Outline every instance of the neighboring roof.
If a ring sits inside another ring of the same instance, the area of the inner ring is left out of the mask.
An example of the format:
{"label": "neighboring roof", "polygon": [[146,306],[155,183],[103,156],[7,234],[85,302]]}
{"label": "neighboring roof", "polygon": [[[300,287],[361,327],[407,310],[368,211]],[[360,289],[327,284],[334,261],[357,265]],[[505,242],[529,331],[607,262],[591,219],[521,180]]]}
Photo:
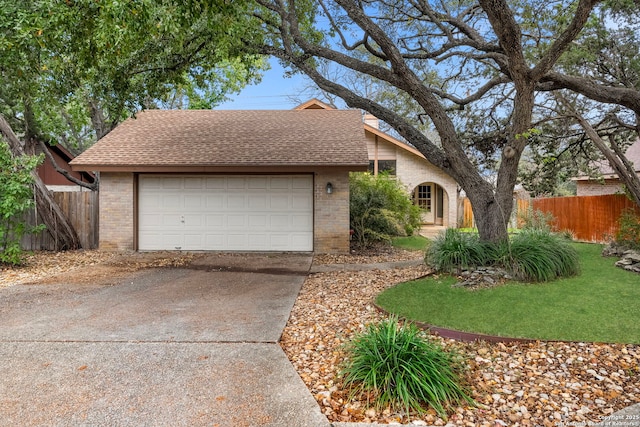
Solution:
{"label": "neighboring roof", "polygon": [[[636,172],[640,174],[640,139],[637,140],[625,150],[625,156],[633,165]],[[597,167],[603,179],[616,179],[618,178],[617,174],[610,165],[608,161],[606,159],[593,163]],[[581,176],[575,179],[578,180],[588,180],[591,178],[588,176]]]}
{"label": "neighboring roof", "polygon": [[[57,165],[67,170],[71,170],[68,165],[75,156],[65,147],[59,143],[55,144],[56,145],[47,144],[47,147],[51,154],[57,155],[66,164],[59,164]],[[88,182],[92,182],[96,179],[93,173],[87,171],[83,171],[78,178],[82,177]],[[50,163],[49,159],[45,158],[44,162],[39,165],[37,169],[43,168]],[[68,185],[74,185],[69,180]],[[39,145],[36,149],[40,150]],[[53,168],[53,165],[50,166]]]}
{"label": "neighboring roof", "polygon": [[365,138],[360,111],[355,110],[312,110],[146,110],[127,120],[70,163],[74,170],[145,171],[183,168],[187,169],[212,170],[216,168],[247,167],[336,166],[352,167],[356,170],[364,170],[368,164]]}

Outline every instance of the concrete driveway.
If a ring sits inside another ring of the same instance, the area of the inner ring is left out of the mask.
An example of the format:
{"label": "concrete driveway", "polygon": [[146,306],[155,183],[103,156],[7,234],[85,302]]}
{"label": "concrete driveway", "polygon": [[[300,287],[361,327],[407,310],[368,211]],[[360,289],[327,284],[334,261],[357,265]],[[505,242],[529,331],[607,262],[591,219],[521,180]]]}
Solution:
{"label": "concrete driveway", "polygon": [[70,284],[15,286],[0,290],[0,425],[104,426],[330,426],[277,343],[311,263],[311,256],[302,254],[232,254],[225,256],[216,254],[203,257],[187,268],[155,269],[134,273],[116,285],[76,285]]}

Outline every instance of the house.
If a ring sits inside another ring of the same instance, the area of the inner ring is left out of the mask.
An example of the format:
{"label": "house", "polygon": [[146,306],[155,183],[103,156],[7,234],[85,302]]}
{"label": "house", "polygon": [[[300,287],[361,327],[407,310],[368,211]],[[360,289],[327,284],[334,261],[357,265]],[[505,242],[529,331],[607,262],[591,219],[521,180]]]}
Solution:
{"label": "house", "polygon": [[181,250],[349,252],[349,171],[366,171],[369,164],[367,145],[360,112],[354,110],[303,109],[278,111],[154,110],[144,111],[127,120],[70,163],[74,171],[100,171],[100,248],[104,250]]}
{"label": "house", "polygon": [[[370,172],[376,175],[384,171],[395,176],[404,184],[411,195],[414,202],[423,209],[423,223],[429,225],[441,225],[449,227],[457,227],[458,203],[458,186],[456,181],[443,171],[429,162],[419,151],[410,145],[395,138],[379,129],[378,119],[367,113],[364,117],[364,126]],[[296,108],[301,109],[320,109],[330,110],[334,108],[314,98]]]}
{"label": "house", "polygon": [[[592,196],[614,194],[624,194],[624,186],[606,159],[595,165],[598,169],[601,177],[597,178],[586,176],[581,176],[576,178],[577,196]],[[627,148],[625,155],[633,165],[637,174],[640,176],[640,139]]]}
{"label": "house", "polygon": [[[56,170],[53,164],[49,158],[45,157],[44,161],[37,167],[36,171],[42,181],[50,191],[80,191],[82,187],[75,184],[70,181]],[[48,150],[59,167],[66,170],[74,177],[80,181],[90,183],[94,182],[95,177],[91,172],[85,171],[73,171],[69,163],[74,158],[73,154],[60,144],[48,146]],[[36,154],[42,154],[41,146],[36,146]]]}

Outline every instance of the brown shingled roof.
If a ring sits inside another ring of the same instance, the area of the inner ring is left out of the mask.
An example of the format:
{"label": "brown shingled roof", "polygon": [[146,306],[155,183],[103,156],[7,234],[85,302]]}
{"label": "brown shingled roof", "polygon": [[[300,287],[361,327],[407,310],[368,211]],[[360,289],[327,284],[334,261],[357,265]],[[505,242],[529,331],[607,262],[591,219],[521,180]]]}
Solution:
{"label": "brown shingled roof", "polygon": [[[625,156],[632,164],[636,172],[640,174],[640,138],[627,148],[625,152]],[[617,174],[606,159],[591,163],[598,169],[598,170],[602,177],[608,179],[617,178]],[[575,179],[582,181],[592,179],[588,176],[580,176]]]}
{"label": "brown shingled roof", "polygon": [[219,110],[149,110],[137,114],[136,118],[128,119],[90,148],[76,158],[71,164],[75,170],[131,170],[169,167],[190,169],[196,167],[237,167],[354,166],[356,170],[366,169],[368,159],[361,115],[358,110],[261,110],[241,111]]}

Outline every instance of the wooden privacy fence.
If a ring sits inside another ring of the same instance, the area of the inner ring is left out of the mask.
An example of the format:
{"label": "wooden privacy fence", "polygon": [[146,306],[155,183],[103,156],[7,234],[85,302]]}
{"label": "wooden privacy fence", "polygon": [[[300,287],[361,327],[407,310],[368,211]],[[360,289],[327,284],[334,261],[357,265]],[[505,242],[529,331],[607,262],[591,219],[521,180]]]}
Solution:
{"label": "wooden privacy fence", "polygon": [[[75,229],[79,237],[83,249],[94,249],[98,247],[98,221],[99,215],[98,192],[93,191],[73,191],[69,192],[53,192],[54,199],[58,204]],[[45,230],[37,235],[28,235],[23,237],[21,244],[24,250],[56,250],[56,244],[55,233],[49,230]],[[27,220],[30,225],[35,225],[42,224],[42,219],[36,217],[35,209],[28,213]]]}
{"label": "wooden privacy fence", "polygon": [[558,231],[568,230],[572,232],[577,240],[595,242],[602,242],[611,241],[618,229],[618,221],[624,209],[634,209],[640,216],[640,208],[633,202],[625,196],[620,194],[612,195],[568,197],[533,199],[529,200],[533,209],[553,215],[555,219],[553,226]]}
{"label": "wooden privacy fence", "polygon": [[[625,209],[634,209],[640,216],[640,208],[624,195],[617,194],[613,195],[560,197],[555,198],[521,199],[516,200],[512,217],[519,218],[527,214],[530,209],[547,213],[552,215],[554,219],[553,226],[556,231],[571,231],[577,240],[592,242],[605,242],[611,240],[617,231],[619,218]],[[468,199],[464,199],[463,204],[464,209],[462,226],[467,227],[473,224],[473,214],[471,210],[471,205]]]}

